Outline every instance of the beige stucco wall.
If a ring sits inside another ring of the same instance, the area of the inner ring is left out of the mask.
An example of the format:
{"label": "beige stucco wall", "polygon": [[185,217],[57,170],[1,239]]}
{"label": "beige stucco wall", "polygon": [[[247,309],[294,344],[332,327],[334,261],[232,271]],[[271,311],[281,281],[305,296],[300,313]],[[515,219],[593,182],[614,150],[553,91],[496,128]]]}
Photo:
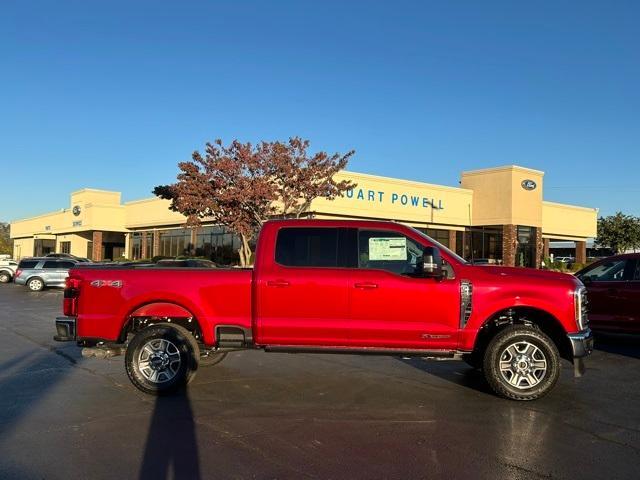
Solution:
{"label": "beige stucco wall", "polygon": [[135,228],[152,227],[168,225],[180,225],[185,223],[186,219],[183,215],[169,210],[170,201],[157,198],[149,198],[125,203],[125,216],[124,223],[126,227],[131,229]]}
{"label": "beige stucco wall", "polygon": [[588,208],[545,201],[542,205],[543,219],[543,226],[542,231],[544,237],[556,239],[560,240],[564,239],[569,240],[589,238],[597,236],[597,222],[598,210],[594,208]]}
{"label": "beige stucco wall", "polygon": [[[542,212],[543,172],[513,165],[507,166],[463,172],[460,185],[473,191],[473,225],[524,225],[542,227]],[[527,190],[522,187],[523,180],[533,180],[536,184],[536,188],[532,190]]]}
{"label": "beige stucco wall", "polygon": [[359,217],[395,220],[423,226],[433,224],[451,225],[462,228],[470,224],[473,196],[473,191],[464,189],[351,172],[340,172],[337,176],[338,180],[349,179],[357,185],[351,192],[335,200],[317,199],[313,201],[310,210],[319,218],[330,216]]}
{"label": "beige stucco wall", "polygon": [[28,238],[15,239],[13,243],[13,259],[19,260],[24,257],[33,256],[34,248],[34,237],[26,237]]}
{"label": "beige stucco wall", "polygon": [[70,253],[77,256],[82,257],[87,257],[87,245],[90,240],[91,242],[91,233],[85,233],[75,234],[61,234],[56,236],[56,252],[61,252],[61,242],[70,241]]}

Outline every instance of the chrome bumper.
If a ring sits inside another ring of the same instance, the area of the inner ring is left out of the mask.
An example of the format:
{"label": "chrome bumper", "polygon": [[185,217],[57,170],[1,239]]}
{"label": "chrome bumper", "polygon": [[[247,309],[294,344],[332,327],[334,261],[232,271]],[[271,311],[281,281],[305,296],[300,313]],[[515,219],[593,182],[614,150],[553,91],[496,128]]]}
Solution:
{"label": "chrome bumper", "polygon": [[582,358],[587,356],[591,354],[594,346],[593,332],[588,328],[578,333],[567,334],[572,348],[573,358]]}
{"label": "chrome bumper", "polygon": [[63,342],[72,341],[76,341],[76,321],[75,317],[68,317],[65,316],[61,317],[56,317],[56,330],[57,334],[52,338],[56,341]]}

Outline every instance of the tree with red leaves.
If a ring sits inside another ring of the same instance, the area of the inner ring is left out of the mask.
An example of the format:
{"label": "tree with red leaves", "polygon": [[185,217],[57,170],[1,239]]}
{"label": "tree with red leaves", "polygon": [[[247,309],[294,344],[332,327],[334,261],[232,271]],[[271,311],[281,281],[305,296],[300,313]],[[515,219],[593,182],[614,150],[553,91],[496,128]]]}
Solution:
{"label": "tree with red leaves", "polygon": [[306,153],[310,142],[293,136],[288,142],[262,142],[255,146],[235,140],[225,147],[220,139],[206,145],[204,157],[197,151],[193,153],[191,161],[178,163],[180,171],[174,184],[156,186],[153,191],[155,195],[171,201],[170,209],[187,216],[187,225],[198,226],[205,219],[226,227],[241,238],[239,253],[241,266],[250,265],[252,252],[250,244],[252,239],[265,221],[272,216],[299,216],[307,210],[315,198],[321,197],[333,199],[355,186],[350,181],[334,181],[335,174],[345,168],[353,150],[344,155],[319,152],[311,156]]}

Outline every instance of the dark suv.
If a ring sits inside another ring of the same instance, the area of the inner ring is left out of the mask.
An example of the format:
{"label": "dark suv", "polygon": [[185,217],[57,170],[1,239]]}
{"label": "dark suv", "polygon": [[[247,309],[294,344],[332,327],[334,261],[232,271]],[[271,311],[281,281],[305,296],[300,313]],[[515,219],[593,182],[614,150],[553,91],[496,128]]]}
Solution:
{"label": "dark suv", "polygon": [[72,259],[46,258],[28,258],[20,261],[14,279],[15,284],[25,285],[32,291],[39,291],[47,287],[64,287],[69,270],[75,266],[78,262]]}
{"label": "dark suv", "polygon": [[595,331],[640,334],[640,253],[613,256],[598,261],[577,272],[576,276],[583,282],[588,291],[589,304],[588,309],[591,328]]}

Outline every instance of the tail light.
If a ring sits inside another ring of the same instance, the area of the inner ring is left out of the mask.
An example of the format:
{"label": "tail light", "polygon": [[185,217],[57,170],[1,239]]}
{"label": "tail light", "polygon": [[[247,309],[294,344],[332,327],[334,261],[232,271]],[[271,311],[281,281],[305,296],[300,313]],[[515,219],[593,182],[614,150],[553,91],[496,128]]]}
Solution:
{"label": "tail light", "polygon": [[17,269],[15,273],[15,278],[19,277],[22,273],[22,270],[21,269]]}
{"label": "tail light", "polygon": [[75,316],[77,313],[77,303],[80,292],[80,287],[81,281],[77,279],[73,278],[67,278],[64,292],[63,307],[63,312],[65,316]]}

